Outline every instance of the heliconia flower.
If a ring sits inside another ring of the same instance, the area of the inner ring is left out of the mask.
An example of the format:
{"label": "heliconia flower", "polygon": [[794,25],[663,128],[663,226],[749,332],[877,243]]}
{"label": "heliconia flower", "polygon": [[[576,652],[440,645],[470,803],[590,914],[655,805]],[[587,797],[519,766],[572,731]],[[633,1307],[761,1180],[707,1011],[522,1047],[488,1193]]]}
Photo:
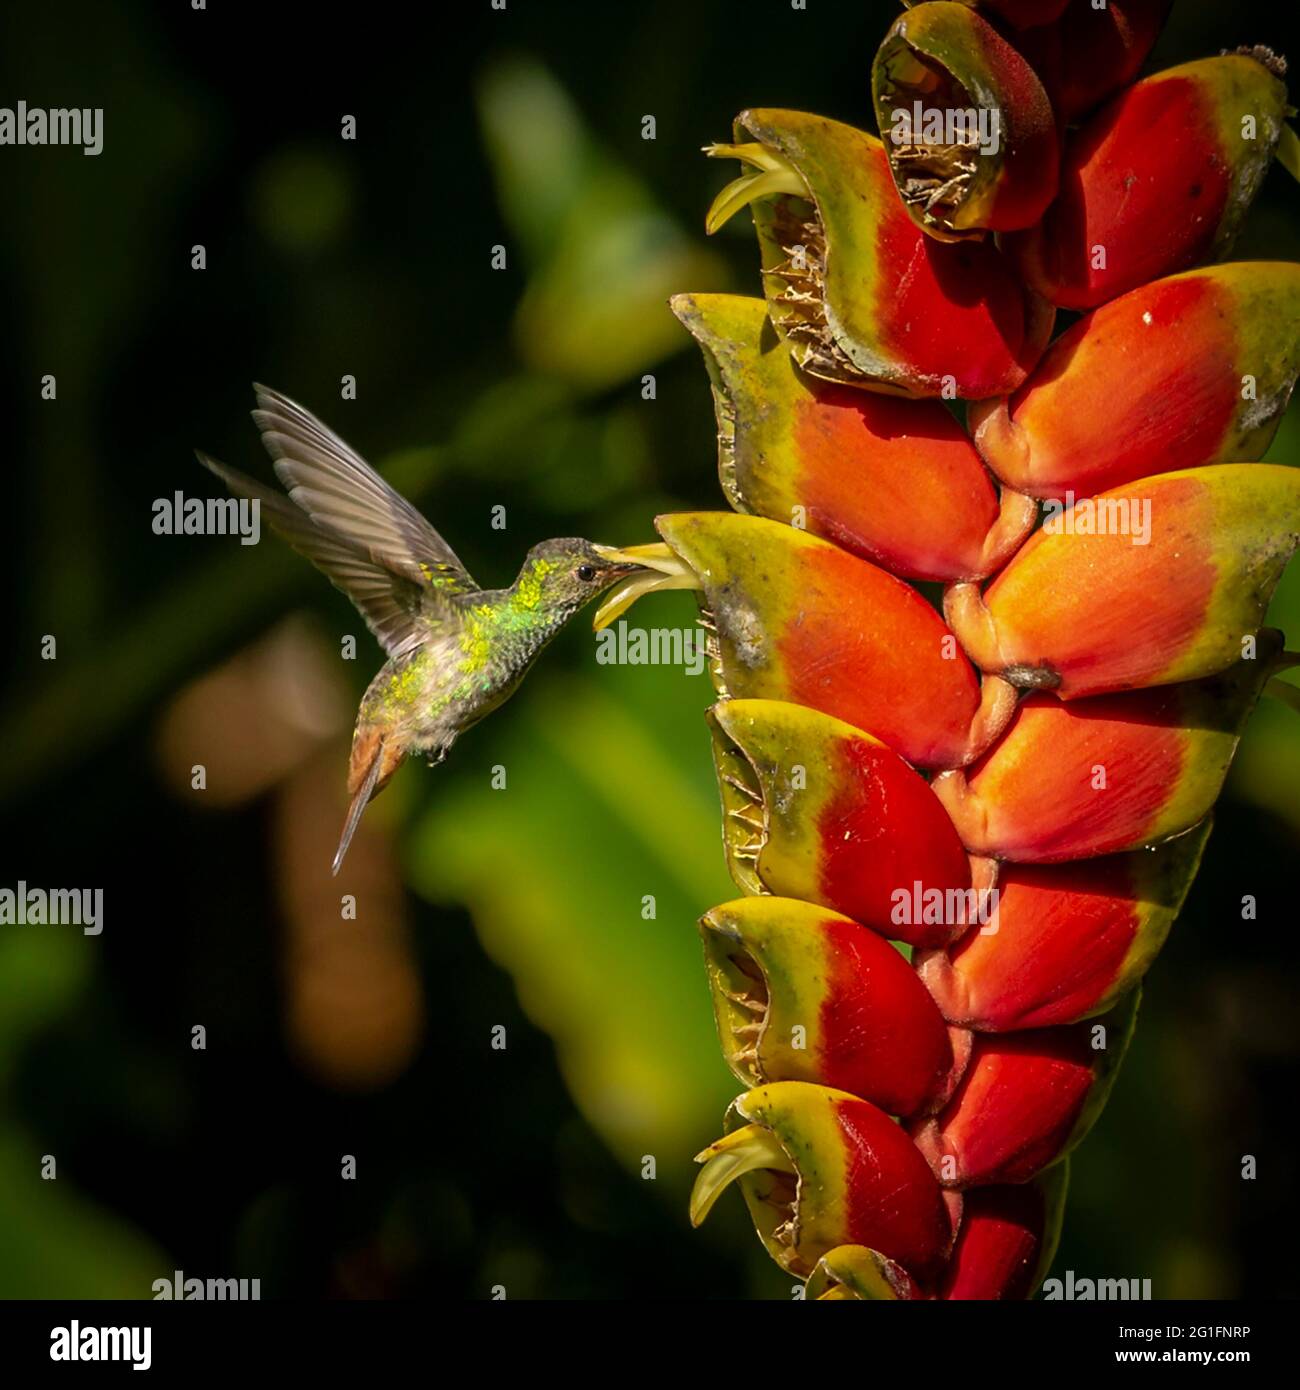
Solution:
{"label": "heliconia flower", "polygon": [[700,919],[706,962],[723,1054],[736,1076],[749,1087],[784,1080],[811,1081],[856,1095],[895,1115],[913,1115],[939,1090],[954,1063],[947,1028],[932,998],[904,957],[883,937],[835,911],[786,897],[747,897],[715,907]]}
{"label": "heliconia flower", "polygon": [[1081,1141],[1103,1109],[1132,1033],[1140,994],[1140,986],[1105,1016],[1074,1025],[1006,1034],[975,1034],[966,1070],[949,1103],[933,1118],[916,1123],[912,1136],[944,1186],[959,1189],[1030,1181]]}
{"label": "heliconia flower", "polygon": [[842,1244],[866,1245],[901,1265],[921,1285],[935,1278],[953,1237],[949,1207],[929,1166],[905,1131],[876,1106],[846,1093],[795,1080],[762,1086],[739,1096],[727,1113],[727,1135],[697,1156],[702,1165],[692,1198],[692,1222],[698,1226],[728,1184],[737,1180],[763,1245],[786,1271],[807,1277],[823,1254]]}
{"label": "heliconia flower", "polygon": [[716,704],[710,712],[724,813],[724,837],[731,874],[742,891],[795,897],[829,906],[894,939],[925,946],[950,942],[979,911],[966,855],[945,810],[923,778],[885,744],[858,729],[806,706],[769,700],[731,699]]}
{"label": "heliconia flower", "polygon": [[937,246],[912,222],[897,194],[882,143],[864,132],[832,120],[793,111],[749,109],[736,118],[735,144],[708,147],[714,157],[735,157],[758,172],[733,181],[716,199],[706,225],[713,232],[745,204],[751,204],[762,255],[765,291],[774,328],[788,340],[799,367],[821,378],[905,395],[976,399],[1008,394],[1019,386],[1046,346],[1056,311],[1026,287],[996,247],[986,241]]}
{"label": "heliconia flower", "polygon": [[1013,552],[1038,519],[1034,501],[1007,489],[999,495],[970,439],[948,410],[938,402],[901,400],[819,380],[801,371],[772,329],[764,300],[730,295],[676,295],[671,307],[700,344],[712,383],[718,425],[720,478],[729,503],[738,511],[795,523],[904,578],[944,581],[987,576]]}
{"label": "heliconia flower", "polygon": [[1015,692],[1007,682],[989,677],[982,689],[950,630],[919,593],[879,568],[798,529],[761,518],[702,511],[658,517],[657,530],[675,555],[695,572],[703,591],[704,623],[711,628],[715,646],[714,681],[721,696],[783,700],[816,708],[882,740],[914,766],[945,769],[970,761],[1005,724],[1014,708]]}
{"label": "heliconia flower", "polygon": [[1029,227],[1039,219],[1057,193],[1059,142],[1055,114],[1040,81],[1022,55],[971,7],[948,0],[929,0],[897,18],[877,54],[872,69],[873,98],[884,147],[900,196],[914,222],[932,236],[944,241]]}
{"label": "heliconia flower", "polygon": [[1272,629],[1260,629],[1256,655],[1215,676],[1198,681],[1064,703],[1052,695],[1034,694],[1023,700],[1001,741],[967,771],[944,772],[931,785],[950,813],[968,851],[1014,861],[1046,863],[1104,855],[1155,844],[1186,831],[1203,819],[1217,798],[1245,722],[1281,655],[1281,636]]}
{"label": "heliconia flower", "polygon": [[947,620],[979,667],[1023,688],[1052,688],[1061,699],[1197,679],[1227,668],[1243,655],[1243,639],[1258,632],[1274,588],[1300,539],[1300,469],[1260,464],[1227,464],[1151,477],[1075,503],[1034,534],[981,597],[975,584],[954,585],[944,598]]}
{"label": "heliconia flower", "polygon": [[1061,308],[1090,309],[1145,283],[1223,256],[1230,246],[1278,148],[1287,107],[1287,90],[1268,64],[1277,60],[1259,50],[1192,62],[1152,76],[1121,93],[1070,136],[1064,152],[1060,195],[1037,225],[1006,239],[1004,246],[1035,290]]}
{"label": "heliconia flower", "polygon": [[1283,262],[1240,262],[1189,272],[1138,288],[1087,315],[1056,340],[1027,383],[1009,398],[978,403],[968,417],[977,448],[998,478],[1017,490],[1041,498],[1083,497],[1156,473],[1220,462],[1257,460],[1267,450],[1288,404],[1300,365],[1300,265]]}
{"label": "heliconia flower", "polygon": [[1105,1011],[1140,981],[1164,942],[1195,876],[1210,829],[1209,817],[1200,826],[1158,847],[1085,861],[1045,865],[1003,864],[997,878],[997,907],[987,928],[970,930],[951,949],[927,951],[915,959],[918,972],[948,1023],[984,1032],[1001,1032],[1073,1023]]}
{"label": "heliconia flower", "polygon": [[[1054,22],[1044,21],[1015,35],[1016,44],[1042,79],[1061,122],[1074,122],[1134,78],[1154,46],[1171,8],[1172,0],[1108,0],[1101,6],[1094,0],[1071,0]],[[1055,0],[1049,0],[1043,10],[1055,10]]]}
{"label": "heliconia flower", "polygon": [[965,1194],[960,1229],[937,1295],[942,1300],[1022,1300],[1031,1297],[1050,1268],[1059,1240],[1069,1179],[1069,1159],[1057,1163],[1030,1183],[973,1188]]}
{"label": "heliconia flower", "polygon": [[[1132,1032],[1143,979],[1186,898],[1241,731],[1262,689],[1300,710],[1300,689],[1277,674],[1300,661],[1263,622],[1274,587],[1300,539],[1300,471],[1262,464],[1300,372],[1300,266],[1265,263],[1196,268],[1223,255],[1272,158],[1300,179],[1300,138],[1286,123],[1281,61],[1259,48],[1165,72],[1093,111],[1134,79],[1171,7],[1167,0],[908,0],[873,64],[873,99],[887,143],[824,118],[783,110],[746,110],[711,156],[737,158],[745,171],[713,200],[709,232],[749,205],[759,237],[765,300],[678,295],[672,306],[702,348],[714,391],[722,487],[735,512],[659,517],[661,542],[620,552],[637,566],[598,609],[598,628],[656,589],[696,589],[719,703],[709,714],[729,869],[745,897],[707,912],[700,923],[719,1033],[729,1067],[750,1089],[729,1110],[726,1137],[705,1150],[691,1208],[696,1224],[735,1178],[767,1250],[819,1302],[1032,1298],[1058,1243],[1070,1154],[1103,1109]],[[1049,347],[1055,305],[1091,311]],[[936,402],[887,397],[965,398],[969,438]],[[943,618],[906,580],[943,583]]]}

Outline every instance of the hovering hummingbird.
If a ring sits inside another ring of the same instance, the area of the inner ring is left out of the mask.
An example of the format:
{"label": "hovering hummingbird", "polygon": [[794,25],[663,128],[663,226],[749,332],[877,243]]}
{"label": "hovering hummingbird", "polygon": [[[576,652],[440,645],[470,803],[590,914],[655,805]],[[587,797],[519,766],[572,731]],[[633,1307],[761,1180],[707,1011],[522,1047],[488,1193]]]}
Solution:
{"label": "hovering hummingbird", "polygon": [[646,569],[636,550],[623,551],[577,538],[548,539],[529,550],[515,583],[503,590],[480,589],[438,531],[342,440],[304,408],[271,389],[254,384],[259,409],[252,412],[286,496],[196,450],[199,462],[218,476],[237,497],[258,501],[271,527],[349,597],[389,657],[362,698],[351,748],[348,789],[351,800],[332,870],[337,874],[364,808],[407,756],[423,754],[431,766],[443,761],[456,738],[512,695],[536,657],[576,612],[615,583]]}

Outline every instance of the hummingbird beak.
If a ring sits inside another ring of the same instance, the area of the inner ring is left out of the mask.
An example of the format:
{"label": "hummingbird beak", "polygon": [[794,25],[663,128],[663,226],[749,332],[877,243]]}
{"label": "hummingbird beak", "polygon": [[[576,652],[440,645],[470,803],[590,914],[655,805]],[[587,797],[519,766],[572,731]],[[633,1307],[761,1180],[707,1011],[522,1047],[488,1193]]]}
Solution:
{"label": "hummingbird beak", "polygon": [[624,613],[644,594],[665,589],[698,589],[702,587],[694,571],[662,542],[619,548],[597,545],[593,547],[601,558],[619,567],[620,582],[611,589],[595,614],[593,625],[595,631],[602,630]]}

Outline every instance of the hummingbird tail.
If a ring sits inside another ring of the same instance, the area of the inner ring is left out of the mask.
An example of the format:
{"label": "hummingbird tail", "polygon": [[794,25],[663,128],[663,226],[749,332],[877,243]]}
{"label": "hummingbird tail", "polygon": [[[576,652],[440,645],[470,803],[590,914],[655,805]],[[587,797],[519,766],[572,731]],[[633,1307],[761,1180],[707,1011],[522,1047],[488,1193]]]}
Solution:
{"label": "hummingbird tail", "polygon": [[384,760],[384,740],[378,739],[374,753],[364,778],[352,798],[338,848],[333,861],[332,872],[337,875],[363,812],[376,787]]}

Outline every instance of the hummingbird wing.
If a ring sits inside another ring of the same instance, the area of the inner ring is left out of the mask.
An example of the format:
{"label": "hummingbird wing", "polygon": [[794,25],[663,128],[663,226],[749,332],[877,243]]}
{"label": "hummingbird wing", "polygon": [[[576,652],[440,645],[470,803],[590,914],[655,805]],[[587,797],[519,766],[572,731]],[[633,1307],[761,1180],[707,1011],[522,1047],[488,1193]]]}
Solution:
{"label": "hummingbird wing", "polygon": [[252,413],[281,481],[295,502],[313,521],[366,554],[379,565],[428,590],[434,598],[476,592],[479,588],[449,545],[411,504],[392,488],[351,447],[302,406],[270,388],[255,383],[258,406]]}
{"label": "hummingbird wing", "polygon": [[286,496],[199,451],[195,452],[200,463],[220,478],[234,495],[258,501],[270,525],[285,541],[322,571],[354,604],[389,657],[404,655],[429,637],[426,595],[429,586],[423,580],[418,584],[377,563],[352,544],[323,527]]}

